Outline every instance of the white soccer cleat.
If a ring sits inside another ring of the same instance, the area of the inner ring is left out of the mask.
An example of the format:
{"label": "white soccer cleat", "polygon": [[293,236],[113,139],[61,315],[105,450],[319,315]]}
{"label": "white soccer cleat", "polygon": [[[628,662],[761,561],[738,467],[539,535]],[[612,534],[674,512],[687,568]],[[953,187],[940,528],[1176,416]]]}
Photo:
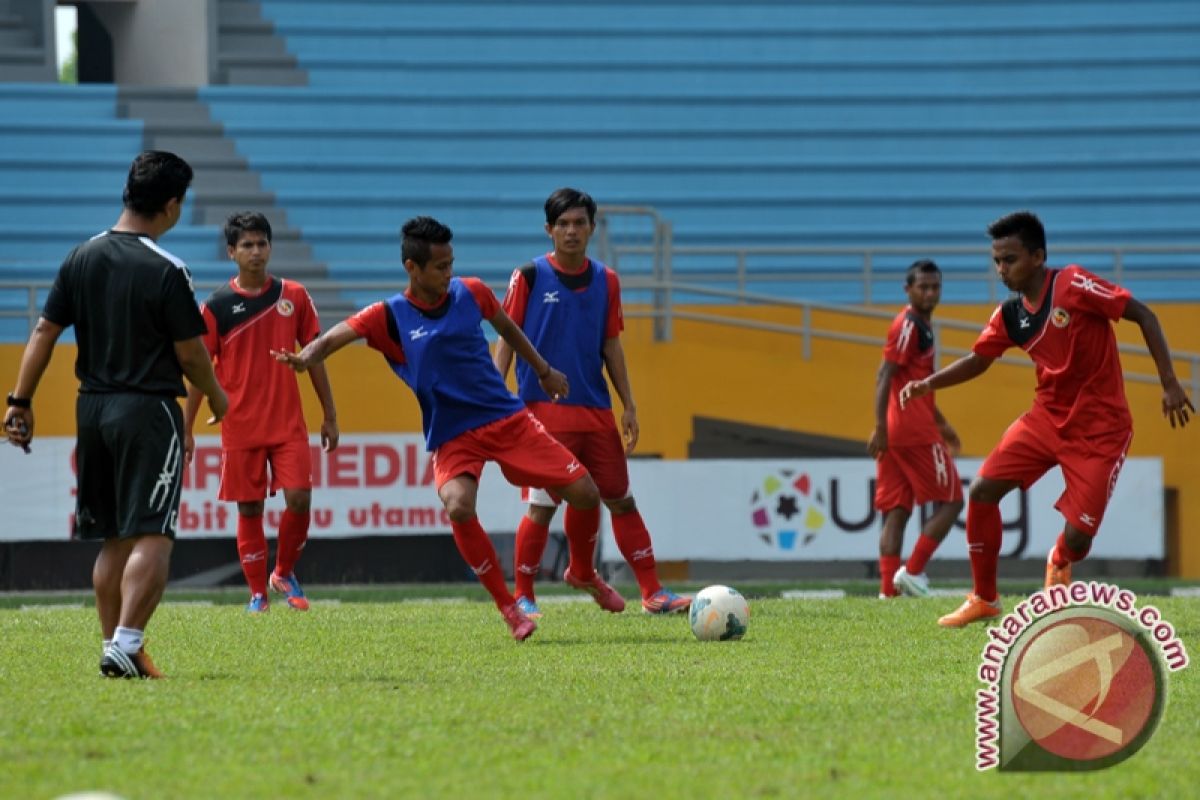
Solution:
{"label": "white soccer cleat", "polygon": [[930,596],[929,579],[923,572],[915,575],[908,573],[905,566],[901,566],[894,575],[893,581],[896,587],[904,594],[916,597],[926,597]]}

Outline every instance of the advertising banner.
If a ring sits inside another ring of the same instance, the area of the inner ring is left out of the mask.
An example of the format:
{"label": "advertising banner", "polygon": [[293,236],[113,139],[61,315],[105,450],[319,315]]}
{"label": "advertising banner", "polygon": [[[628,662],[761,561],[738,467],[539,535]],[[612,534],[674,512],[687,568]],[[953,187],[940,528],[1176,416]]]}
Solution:
{"label": "advertising banner", "polygon": [[[633,461],[629,464],[634,495],[649,528],[658,560],[855,560],[876,558],[881,517],[873,508],[874,462],[865,459]],[[418,434],[364,434],[344,436],[338,450],[325,454],[313,438],[314,483],[311,536],[317,537],[445,534],[451,530],[433,484],[431,460]],[[4,512],[0,519],[0,540],[69,540],[76,492],[72,437],[37,438],[29,456],[12,447],[0,451],[0,482],[4,497]],[[1095,558],[1163,558],[1162,463],[1157,459],[1127,459],[1091,554]],[[220,471],[219,437],[198,437],[195,458],[186,468],[176,533],[181,537],[233,537],[236,531],[236,505],[217,500]],[[1053,506],[1064,488],[1060,472],[1053,469],[1027,493],[1014,491],[1000,504],[1005,528],[1003,555],[1043,558],[1062,529],[1063,519]],[[488,464],[481,481],[477,508],[484,528],[493,532],[513,532],[524,510],[519,491],[506,482],[495,465]],[[937,556],[966,559],[963,515]],[[605,561],[621,560],[605,515],[602,546]],[[267,500],[267,530],[274,531],[283,508],[282,496]],[[959,459],[957,464],[965,486],[979,467],[980,459]],[[906,544],[914,542],[923,512],[919,508],[910,521]],[[556,517],[554,530],[561,530],[561,514]]]}

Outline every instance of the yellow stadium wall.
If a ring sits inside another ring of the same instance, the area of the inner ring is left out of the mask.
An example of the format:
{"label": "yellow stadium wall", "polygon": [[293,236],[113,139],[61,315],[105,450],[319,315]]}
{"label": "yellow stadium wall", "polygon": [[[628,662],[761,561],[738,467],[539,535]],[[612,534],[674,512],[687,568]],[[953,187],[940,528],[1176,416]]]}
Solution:
{"label": "yellow stadium wall", "polygon": [[[675,321],[671,343],[654,343],[650,320],[634,318],[631,308],[624,340],[642,431],[640,451],[670,458],[685,458],[694,416],[699,415],[865,441],[873,424],[872,393],[881,346],[814,340],[810,360],[804,360],[799,337],[710,324]],[[1136,423],[1131,456],[1161,456],[1166,486],[1178,489],[1179,540],[1175,574],[1200,579],[1200,541],[1187,533],[1200,529],[1200,424],[1173,431],[1162,417],[1159,386],[1129,382],[1126,389]],[[343,432],[415,431],[421,429],[417,404],[379,355],[356,344],[328,362]],[[1030,367],[999,364],[974,382],[938,394],[938,405],[960,433],[966,456],[984,456],[1013,419],[1030,406],[1035,379]],[[74,435],[74,347],[60,347],[36,397],[38,435]],[[1172,348],[1200,353],[1200,304],[1173,304],[1156,307]],[[813,326],[882,339],[887,321],[814,312]],[[799,310],[706,307],[700,310],[799,326]],[[958,306],[939,309],[939,318],[984,323],[992,307]],[[22,347],[14,344],[0,346],[0,372],[14,382]],[[1147,358],[1123,358],[1126,371],[1154,374]],[[1137,327],[1124,322],[1116,327],[1121,342],[1141,343]],[[303,392],[310,426],[320,420],[320,410],[312,391]],[[942,343],[967,348],[974,334],[947,332]],[[1186,385],[1191,376],[1185,363],[1176,363],[1177,372]]]}

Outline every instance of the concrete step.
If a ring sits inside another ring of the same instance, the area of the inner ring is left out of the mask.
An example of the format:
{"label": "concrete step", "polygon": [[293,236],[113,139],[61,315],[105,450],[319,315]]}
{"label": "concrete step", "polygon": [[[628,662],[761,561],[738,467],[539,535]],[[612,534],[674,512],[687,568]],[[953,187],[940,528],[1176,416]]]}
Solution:
{"label": "concrete step", "polygon": [[221,74],[222,82],[227,85],[295,86],[304,86],[308,85],[307,73],[292,67],[267,68],[263,67],[221,67]]}
{"label": "concrete step", "polygon": [[250,170],[244,162],[240,165],[228,167],[215,167],[200,160],[190,162],[196,174],[192,184],[193,192],[197,194],[214,195],[261,194],[264,190],[258,173]]}
{"label": "concrete step", "polygon": [[147,131],[144,136],[145,146],[150,149],[166,150],[178,154],[190,162],[205,159],[234,159],[241,158],[232,140],[211,135],[193,135],[185,132],[167,131]]}
{"label": "concrete step", "polygon": [[263,22],[260,9],[256,2],[245,2],[238,0],[221,0],[217,5],[217,16],[221,24],[239,24],[259,22]]}
{"label": "concrete step", "polygon": [[291,58],[282,39],[274,35],[272,30],[261,32],[227,32],[223,30],[219,34],[219,62],[224,63],[247,55],[280,58]]}

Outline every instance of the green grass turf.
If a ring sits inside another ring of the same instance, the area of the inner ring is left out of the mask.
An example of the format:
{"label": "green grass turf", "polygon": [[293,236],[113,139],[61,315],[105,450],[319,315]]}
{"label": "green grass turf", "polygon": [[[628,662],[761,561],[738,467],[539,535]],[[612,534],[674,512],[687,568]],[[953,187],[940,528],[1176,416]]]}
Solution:
{"label": "green grass turf", "polygon": [[[737,643],[695,642],[683,617],[651,618],[633,610],[610,616],[589,603],[545,603],[539,629],[525,644],[514,644],[494,607],[484,602],[348,601],[356,592],[336,592],[344,602],[320,604],[304,615],[276,604],[269,615],[250,617],[237,605],[163,605],[151,624],[148,648],[169,681],[109,681],[96,676],[100,645],[93,609],[79,605],[53,610],[0,609],[0,797],[45,798],[83,789],[106,789],[127,798],[321,798],[364,797],[598,798],[952,797],[1190,797],[1200,778],[1194,755],[1200,736],[1200,666],[1172,674],[1167,714],[1155,737],[1135,757],[1107,771],[1084,774],[977,773],[974,768],[974,692],[984,630],[941,631],[934,618],[958,604],[954,598],[885,602],[859,597],[829,601],[756,599],[747,639]],[[1200,601],[1157,597],[1153,601],[1175,627],[1195,661],[1200,655]]]}

